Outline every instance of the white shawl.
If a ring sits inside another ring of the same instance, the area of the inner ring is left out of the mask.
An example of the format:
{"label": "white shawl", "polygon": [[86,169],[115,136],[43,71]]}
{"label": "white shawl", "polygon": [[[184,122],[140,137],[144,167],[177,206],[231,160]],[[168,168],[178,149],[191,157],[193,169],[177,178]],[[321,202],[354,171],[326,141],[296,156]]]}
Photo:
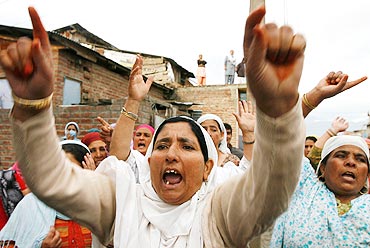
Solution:
{"label": "white shawl", "polygon": [[[99,165],[100,172],[115,177],[116,185],[116,213],[114,243],[114,247],[199,247],[203,247],[203,243],[201,227],[201,215],[209,194],[213,190],[216,185],[216,170],[217,166],[214,166],[208,178],[207,182],[204,181],[199,191],[188,201],[180,205],[171,205],[164,202],[160,199],[154,190],[150,178],[150,172],[145,175],[140,175],[140,184],[136,184],[135,179],[135,175],[126,162],[120,161],[114,156],[110,156]],[[217,152],[212,140],[208,133],[198,124],[201,129],[206,142],[209,159],[214,160],[214,165],[217,165]],[[153,145],[153,140],[152,140],[144,161],[136,161],[141,168],[149,168],[149,166],[147,158],[151,156]],[[143,169],[141,172],[148,171]]]}

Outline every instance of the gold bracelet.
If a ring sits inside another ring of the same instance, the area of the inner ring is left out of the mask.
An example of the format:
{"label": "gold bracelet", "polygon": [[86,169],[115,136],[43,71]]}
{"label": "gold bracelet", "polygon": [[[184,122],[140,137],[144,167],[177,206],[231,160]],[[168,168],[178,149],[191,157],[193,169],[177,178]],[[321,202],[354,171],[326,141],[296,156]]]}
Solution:
{"label": "gold bracelet", "polygon": [[246,145],[250,145],[255,143],[255,140],[248,142],[247,142],[243,140],[242,143]]}
{"label": "gold bracelet", "polygon": [[308,100],[306,94],[303,94],[303,102],[308,108],[312,110],[316,108],[316,106],[313,106]]}
{"label": "gold bracelet", "polygon": [[47,97],[40,99],[33,100],[25,99],[19,97],[14,94],[14,92],[12,92],[13,102],[23,108],[28,109],[33,109],[38,110],[43,109],[51,105],[52,101],[53,93]]}
{"label": "gold bracelet", "polygon": [[330,137],[336,136],[335,132],[330,128],[326,131],[328,133]]}
{"label": "gold bracelet", "polygon": [[134,113],[130,112],[127,111],[125,107],[122,107],[121,114],[136,122],[138,119],[138,115]]}

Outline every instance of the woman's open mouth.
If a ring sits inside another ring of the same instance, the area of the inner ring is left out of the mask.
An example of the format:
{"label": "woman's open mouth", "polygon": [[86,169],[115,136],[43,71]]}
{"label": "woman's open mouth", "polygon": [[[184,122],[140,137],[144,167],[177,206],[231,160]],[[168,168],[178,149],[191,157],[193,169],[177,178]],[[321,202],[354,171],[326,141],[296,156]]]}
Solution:
{"label": "woman's open mouth", "polygon": [[342,177],[346,178],[347,180],[351,180],[351,181],[356,179],[356,178],[355,174],[349,171],[346,171],[346,172],[342,174]]}
{"label": "woman's open mouth", "polygon": [[175,170],[171,169],[172,170],[166,170],[164,174],[163,175],[163,182],[167,185],[174,185],[180,183],[182,181],[182,177],[180,173]]}
{"label": "woman's open mouth", "polygon": [[138,148],[145,148],[146,146],[146,144],[144,143],[140,143],[139,141],[138,146]]}

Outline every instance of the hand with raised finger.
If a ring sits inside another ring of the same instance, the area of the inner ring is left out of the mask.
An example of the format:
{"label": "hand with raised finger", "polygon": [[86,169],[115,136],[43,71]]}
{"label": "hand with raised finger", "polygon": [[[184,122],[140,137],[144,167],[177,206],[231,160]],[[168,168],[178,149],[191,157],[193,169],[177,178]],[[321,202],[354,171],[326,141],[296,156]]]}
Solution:
{"label": "hand with raised finger", "polygon": [[269,24],[263,25],[261,22],[265,14],[265,7],[260,7],[251,13],[248,18],[246,23],[244,41],[244,57],[246,61],[246,71],[249,86],[256,101],[257,106],[266,114],[272,117],[277,117],[289,111],[297,103],[298,97],[298,88],[303,66],[304,54],[306,43],[302,35],[294,34],[293,30],[287,26],[283,26],[279,28],[274,24]]}
{"label": "hand with raised finger", "polygon": [[84,161],[82,163],[82,167],[85,169],[91,170],[95,170],[96,168],[95,162],[94,161],[91,155],[92,154],[86,153],[86,155],[84,157]]}
{"label": "hand with raised finger", "polygon": [[101,117],[98,116],[97,119],[100,123],[101,124],[100,128],[101,132],[100,131],[100,136],[105,142],[110,143],[113,132],[113,129],[111,125],[105,120]]}
{"label": "hand with raised finger", "polygon": [[35,9],[33,7],[29,7],[29,12],[33,27],[33,41],[25,37],[20,38],[17,42],[9,45],[7,49],[1,50],[0,57],[0,64],[4,70],[14,95],[20,98],[30,100],[41,99],[51,95],[54,87],[54,82],[53,59],[48,35],[44,28],[39,16]]}
{"label": "hand with raised finger", "polygon": [[314,106],[318,106],[322,101],[326,99],[334,96],[355,86],[361,83],[367,79],[367,75],[352,81],[348,81],[348,75],[339,71],[337,72],[330,72],[327,76],[320,80],[318,84],[311,90],[307,94],[307,98],[309,99],[310,103],[314,105]]}

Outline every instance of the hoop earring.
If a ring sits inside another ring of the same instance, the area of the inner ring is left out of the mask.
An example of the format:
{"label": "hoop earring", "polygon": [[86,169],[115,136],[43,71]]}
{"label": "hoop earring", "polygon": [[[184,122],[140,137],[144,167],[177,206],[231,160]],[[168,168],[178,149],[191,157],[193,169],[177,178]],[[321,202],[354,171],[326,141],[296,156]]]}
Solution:
{"label": "hoop earring", "polygon": [[324,182],[325,182],[325,179],[323,174],[322,174],[318,177],[319,181]]}
{"label": "hoop earring", "polygon": [[367,194],[369,189],[368,189],[367,185],[364,185],[364,186],[360,191],[359,193],[362,195],[363,195]]}

